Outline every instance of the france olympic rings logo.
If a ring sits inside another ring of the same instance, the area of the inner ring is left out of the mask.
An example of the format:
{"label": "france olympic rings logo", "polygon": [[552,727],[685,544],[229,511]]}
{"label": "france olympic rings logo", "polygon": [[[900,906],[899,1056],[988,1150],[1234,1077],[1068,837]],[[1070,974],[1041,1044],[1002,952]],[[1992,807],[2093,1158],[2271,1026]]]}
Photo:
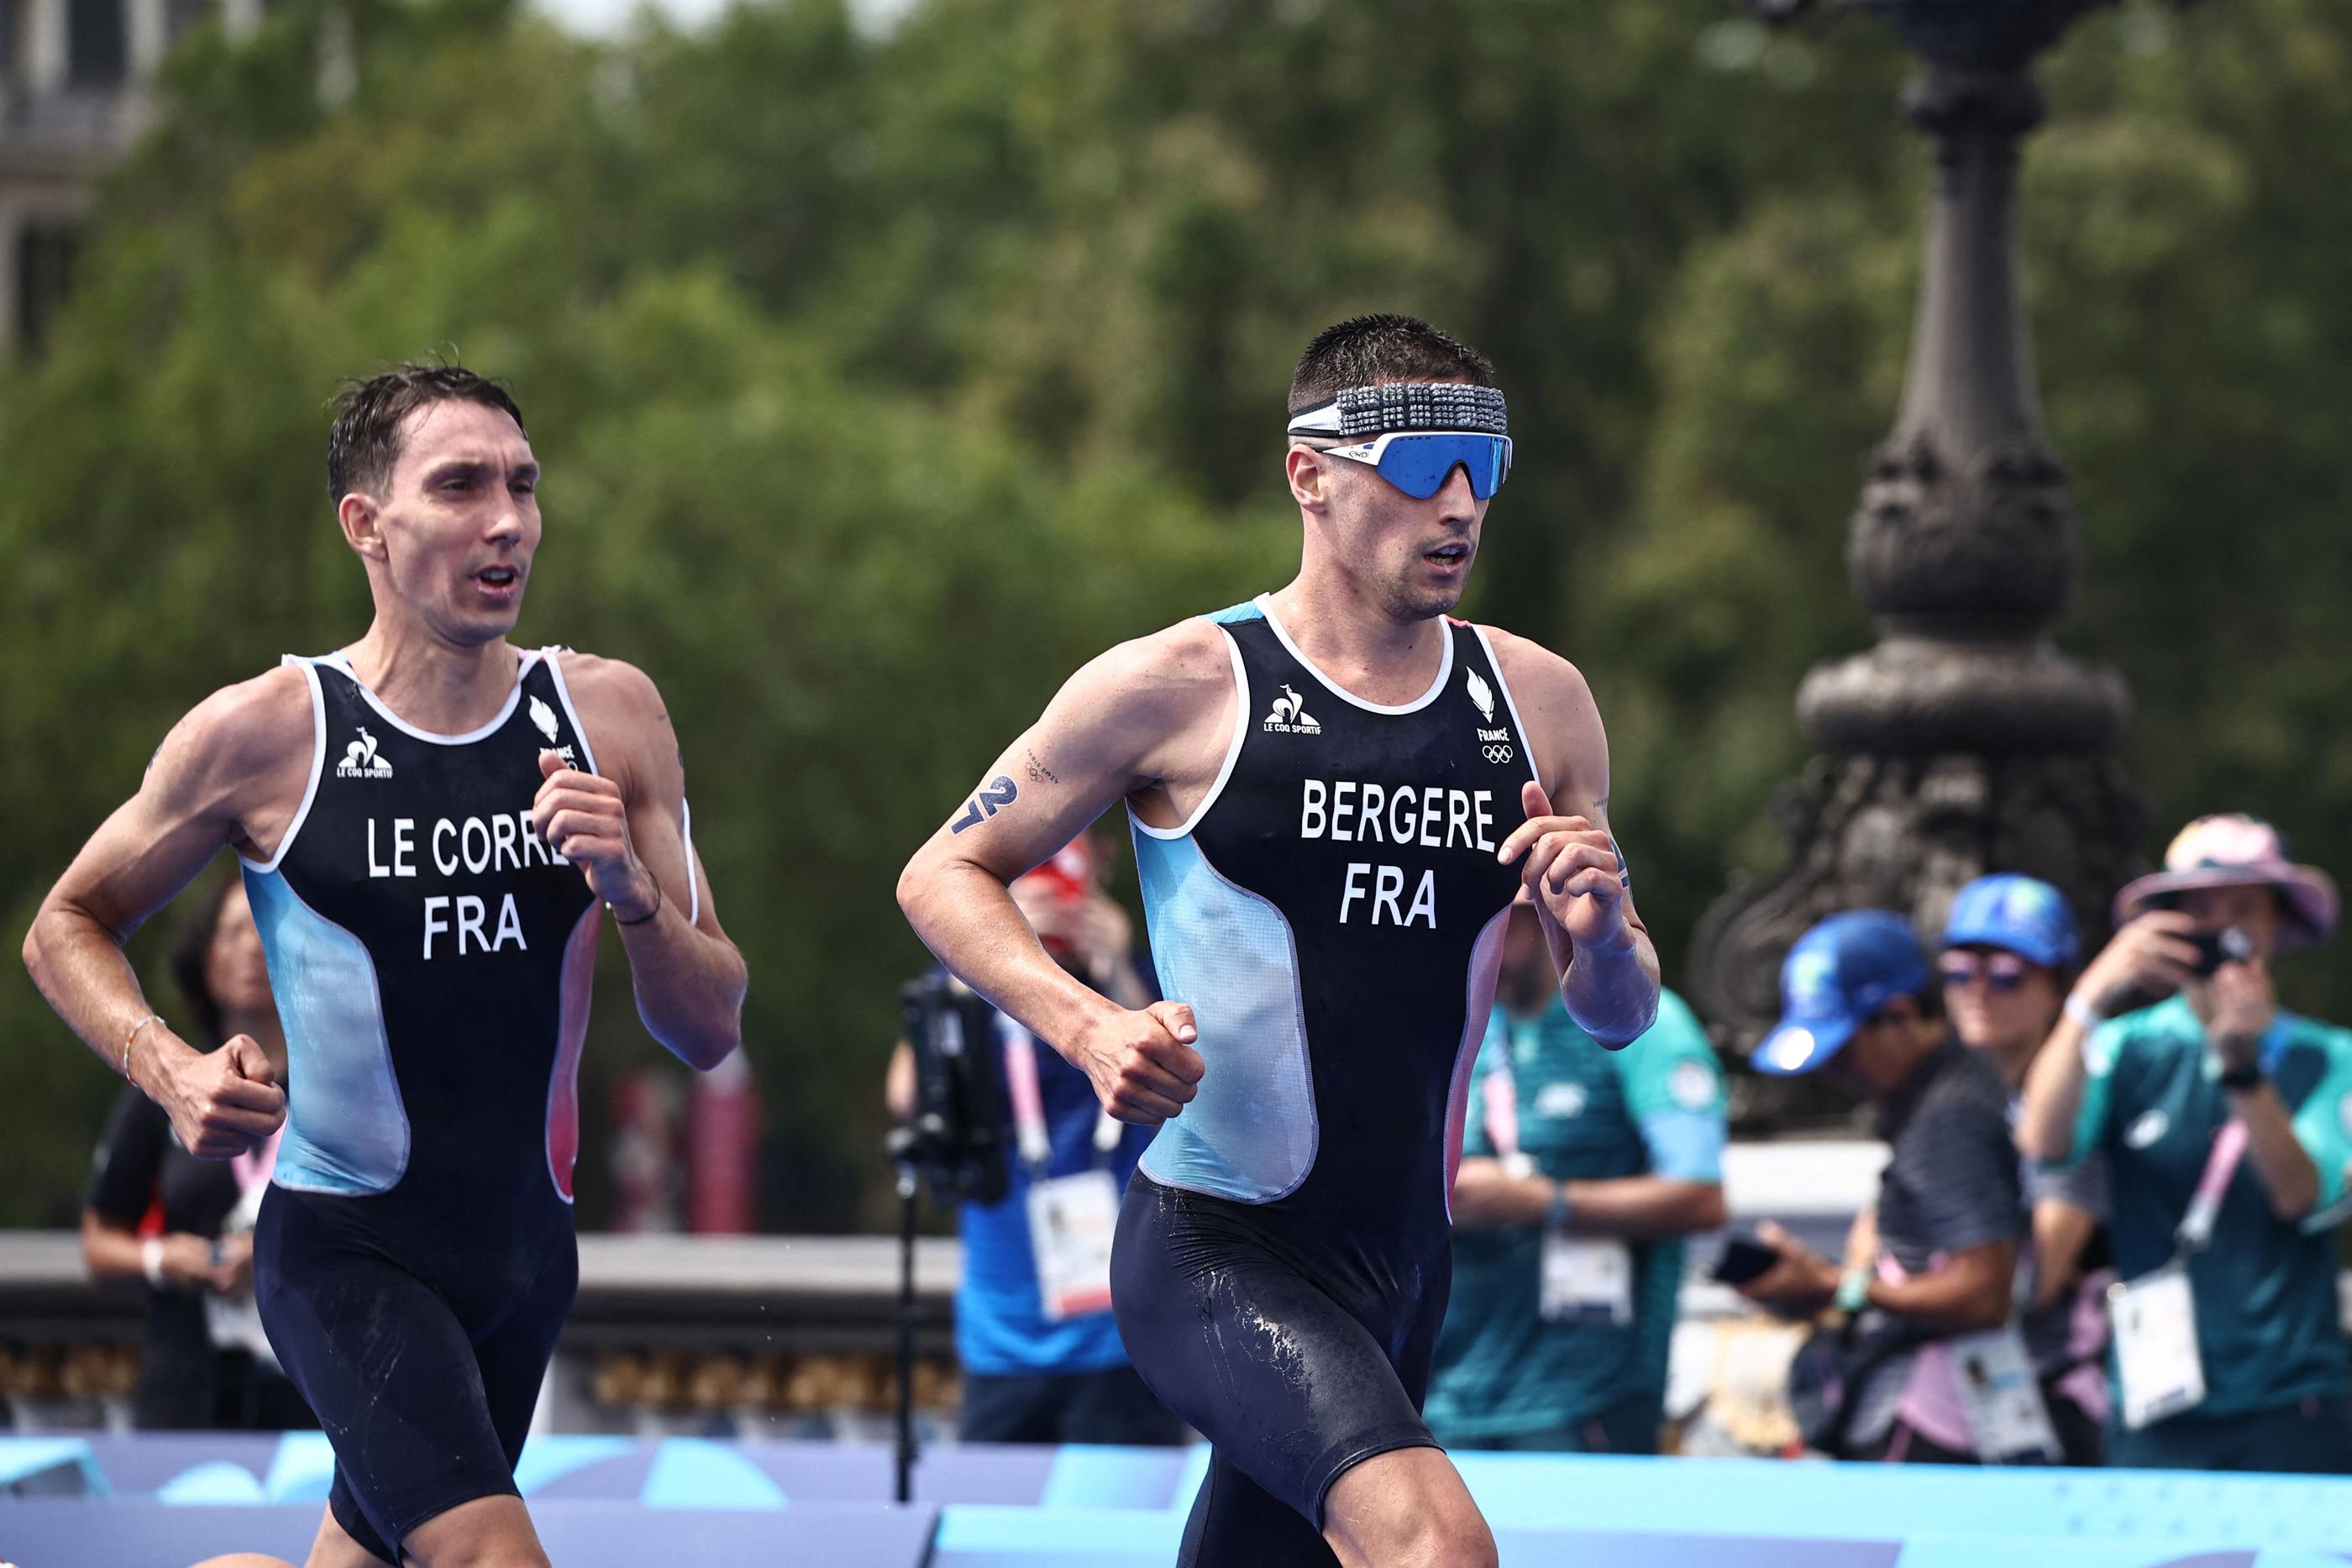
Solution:
{"label": "france olympic rings logo", "polygon": [[1513,747],[1507,744],[1490,743],[1482,747],[1486,761],[1495,764],[1508,763],[1514,757]]}

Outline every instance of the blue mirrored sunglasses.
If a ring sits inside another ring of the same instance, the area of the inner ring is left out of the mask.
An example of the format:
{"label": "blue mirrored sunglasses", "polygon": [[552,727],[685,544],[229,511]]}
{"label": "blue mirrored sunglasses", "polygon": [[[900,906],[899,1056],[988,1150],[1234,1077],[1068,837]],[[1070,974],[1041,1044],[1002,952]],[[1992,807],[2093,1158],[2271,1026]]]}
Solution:
{"label": "blue mirrored sunglasses", "polygon": [[1324,448],[1325,454],[1373,466],[1393,487],[1416,499],[1429,499],[1440,492],[1455,466],[1465,468],[1475,498],[1490,499],[1507,477],[1511,465],[1512,443],[1509,437],[1476,433],[1444,432],[1435,433],[1390,432],[1368,443]]}

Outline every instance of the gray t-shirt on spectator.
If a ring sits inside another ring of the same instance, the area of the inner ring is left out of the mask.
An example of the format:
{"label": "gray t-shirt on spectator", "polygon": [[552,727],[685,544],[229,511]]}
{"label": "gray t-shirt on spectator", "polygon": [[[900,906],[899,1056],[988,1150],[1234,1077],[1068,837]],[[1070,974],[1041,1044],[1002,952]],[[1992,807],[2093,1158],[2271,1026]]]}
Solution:
{"label": "gray t-shirt on spectator", "polygon": [[[1879,1133],[1891,1148],[1876,1208],[1880,1248],[1910,1276],[1932,1272],[1936,1261],[1988,1243],[2020,1239],[2025,1214],[2019,1160],[2010,1131],[2007,1089],[1992,1065],[1949,1036],[1929,1054],[1879,1113]],[[1916,1352],[1893,1355],[1869,1381],[1847,1434],[1851,1446],[1873,1444],[1885,1434],[1906,1386]]]}

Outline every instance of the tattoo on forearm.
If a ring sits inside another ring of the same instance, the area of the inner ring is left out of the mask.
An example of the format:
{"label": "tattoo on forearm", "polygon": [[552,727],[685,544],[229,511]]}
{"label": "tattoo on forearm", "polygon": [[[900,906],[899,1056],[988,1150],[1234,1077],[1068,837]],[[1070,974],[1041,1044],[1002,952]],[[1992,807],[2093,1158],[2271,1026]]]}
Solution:
{"label": "tattoo on forearm", "polygon": [[1027,750],[1026,755],[1027,761],[1026,771],[1027,778],[1033,782],[1042,782],[1058,784],[1058,778],[1040,761],[1034,750]]}
{"label": "tattoo on forearm", "polygon": [[1001,810],[1013,804],[1018,797],[1018,788],[1009,776],[1000,776],[969,800],[963,813],[952,821],[950,826],[951,833],[959,834],[993,816]]}

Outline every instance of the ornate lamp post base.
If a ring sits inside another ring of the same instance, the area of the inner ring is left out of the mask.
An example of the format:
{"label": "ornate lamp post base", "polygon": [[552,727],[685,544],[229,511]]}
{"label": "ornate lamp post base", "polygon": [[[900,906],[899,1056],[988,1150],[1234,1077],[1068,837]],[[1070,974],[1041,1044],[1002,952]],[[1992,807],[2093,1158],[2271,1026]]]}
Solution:
{"label": "ornate lamp post base", "polygon": [[[2101,930],[2108,896],[2137,867],[2146,813],[2142,799],[2113,755],[2129,707],[2122,678],[2061,654],[2049,639],[2077,569],[2076,527],[2063,474],[2042,431],[2017,282],[2014,191],[2019,141],[2041,120],[2043,99],[2027,73],[2032,58],[2098,0],[1860,0],[1886,17],[1929,67],[1904,95],[1906,117],[1935,139],[1937,177],[1910,362],[1896,428],[1879,450],[1850,527],[1848,563],[1858,598],[1877,616],[1882,640],[1867,652],[1814,668],[1797,696],[1800,726],[1823,754],[1778,796],[1775,814],[1793,842],[1790,866],[1772,879],[1736,885],[1709,910],[1697,933],[1693,990],[1717,1029],[1747,1047],[1777,1018],[1779,960],[1806,926],[1839,910],[1873,905],[1909,914],[1926,933],[1938,927],[1958,886],[1989,870],[2027,871],[2063,888],[2089,931]],[[1783,16],[1804,5],[1767,0],[1763,8]]]}

